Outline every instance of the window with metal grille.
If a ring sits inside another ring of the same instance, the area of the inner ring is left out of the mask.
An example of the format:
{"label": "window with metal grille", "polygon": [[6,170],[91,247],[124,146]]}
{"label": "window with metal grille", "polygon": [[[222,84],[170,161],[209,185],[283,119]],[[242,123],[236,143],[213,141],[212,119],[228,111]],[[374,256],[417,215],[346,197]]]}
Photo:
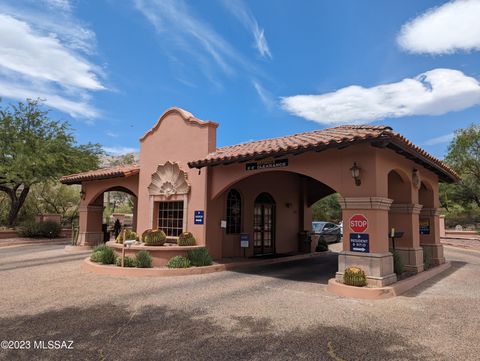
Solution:
{"label": "window with metal grille", "polygon": [[164,231],[167,236],[174,237],[178,237],[183,231],[184,201],[170,201],[168,202],[159,202],[159,207],[158,228]]}
{"label": "window with metal grille", "polygon": [[233,189],[228,192],[227,198],[227,215],[226,219],[227,223],[226,234],[235,234],[241,232],[241,199],[240,194],[237,190]]}

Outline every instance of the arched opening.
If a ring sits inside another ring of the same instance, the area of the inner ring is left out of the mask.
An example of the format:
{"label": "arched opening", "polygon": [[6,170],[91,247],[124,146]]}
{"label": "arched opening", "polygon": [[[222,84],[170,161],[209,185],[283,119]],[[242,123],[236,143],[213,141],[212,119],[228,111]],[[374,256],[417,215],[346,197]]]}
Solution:
{"label": "arched opening", "polygon": [[253,249],[254,255],[266,255],[275,253],[275,240],[276,218],[276,203],[270,193],[262,192],[255,198],[254,205],[253,234]]}
{"label": "arched opening", "polygon": [[[137,227],[136,221],[137,205],[137,196],[133,191],[125,187],[119,186],[113,186],[100,191],[96,194],[88,204],[88,208],[91,210],[88,218],[89,222],[89,232],[96,231],[100,228],[103,236],[101,241],[105,242],[115,237],[119,230],[117,223],[122,228],[127,228],[135,231]],[[97,212],[91,212],[97,209]]]}
{"label": "arched opening", "polygon": [[[213,226],[209,228],[207,237],[211,239],[221,239],[221,245],[217,252],[222,258],[241,257],[248,257],[256,255],[273,254],[279,255],[312,252],[316,249],[318,238],[313,237],[313,243],[310,243],[310,237],[306,237],[304,231],[312,232],[312,214],[313,206],[318,200],[335,193],[334,189],[316,179],[295,172],[272,170],[273,171],[255,173],[243,178],[232,184],[220,194],[212,198],[209,213],[226,221],[223,231]],[[249,241],[242,245],[241,239]]]}

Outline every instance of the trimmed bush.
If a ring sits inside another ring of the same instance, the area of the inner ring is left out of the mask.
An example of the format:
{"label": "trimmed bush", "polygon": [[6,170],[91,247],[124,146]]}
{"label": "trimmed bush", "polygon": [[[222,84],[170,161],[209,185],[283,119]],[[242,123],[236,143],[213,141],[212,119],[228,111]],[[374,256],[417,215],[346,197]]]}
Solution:
{"label": "trimmed bush", "polygon": [[145,237],[145,244],[149,246],[161,246],[165,244],[167,238],[165,233],[161,230],[153,230],[146,234]]}
{"label": "trimmed bush", "polygon": [[209,253],[207,249],[202,247],[202,248],[193,249],[188,251],[187,253],[187,257],[193,267],[194,266],[199,267],[204,266],[208,266],[212,264],[213,262],[212,258]]}
{"label": "trimmed bush", "polygon": [[103,252],[101,251],[95,251],[91,254],[90,259],[90,261],[97,263],[102,263],[103,256]]}
{"label": "trimmed bush", "polygon": [[[124,259],[124,267],[136,267],[136,263],[137,263],[135,259],[131,257],[127,256],[125,256]],[[122,258],[117,256],[115,264],[120,267],[121,267]]]}
{"label": "trimmed bush", "polygon": [[100,246],[95,249],[90,258],[91,261],[94,262],[105,264],[115,264],[116,259],[116,255],[114,251],[110,248],[105,246]]}
{"label": "trimmed bush", "polygon": [[192,246],[196,244],[196,242],[195,238],[192,233],[188,232],[183,232],[179,237],[177,243],[180,246]]}
{"label": "trimmed bush", "polygon": [[136,254],[136,266],[139,268],[151,268],[152,266],[152,258],[149,252],[144,250],[142,251],[141,251]]}
{"label": "trimmed bush", "polygon": [[[134,231],[127,229],[126,228],[125,234],[126,240],[132,240],[134,239],[138,241],[139,237],[138,236]],[[116,243],[123,244],[124,239],[123,238],[123,231],[117,236],[116,241]]]}
{"label": "trimmed bush", "polygon": [[404,268],[403,263],[400,257],[400,254],[394,250],[392,252],[394,264],[394,273],[398,275],[400,275],[404,272]]}
{"label": "trimmed bush", "polygon": [[52,238],[56,238],[60,235],[61,229],[61,225],[55,222],[51,221],[45,221],[43,222],[28,222],[23,225],[20,230],[20,235],[24,237],[34,238],[39,237]]}
{"label": "trimmed bush", "polygon": [[321,252],[328,251],[328,245],[326,241],[324,236],[323,235],[319,237],[317,246],[316,247],[315,251],[317,252]]}
{"label": "trimmed bush", "polygon": [[174,256],[168,261],[167,266],[169,268],[186,268],[190,267],[191,264],[189,259],[183,256]]}
{"label": "trimmed bush", "polygon": [[345,269],[343,276],[343,283],[347,285],[353,286],[360,287],[366,286],[367,282],[366,276],[365,272],[361,269],[357,267],[349,267]]}

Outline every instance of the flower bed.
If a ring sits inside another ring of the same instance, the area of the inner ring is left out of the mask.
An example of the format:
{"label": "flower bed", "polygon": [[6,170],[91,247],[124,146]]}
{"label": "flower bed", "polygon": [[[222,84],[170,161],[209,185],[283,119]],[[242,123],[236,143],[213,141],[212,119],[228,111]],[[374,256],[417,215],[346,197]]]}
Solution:
{"label": "flower bed", "polygon": [[[130,257],[135,258],[137,253],[143,250],[147,251],[151,254],[153,262],[153,267],[165,267],[170,259],[175,256],[182,256],[186,257],[188,251],[194,249],[202,248],[205,247],[201,245],[189,246],[185,246],[171,245],[165,242],[165,245],[159,246],[147,246],[144,244],[136,244],[129,247],[125,247],[125,255]],[[120,256],[122,253],[123,244],[119,244],[114,241],[110,241],[105,244],[111,248]]]}

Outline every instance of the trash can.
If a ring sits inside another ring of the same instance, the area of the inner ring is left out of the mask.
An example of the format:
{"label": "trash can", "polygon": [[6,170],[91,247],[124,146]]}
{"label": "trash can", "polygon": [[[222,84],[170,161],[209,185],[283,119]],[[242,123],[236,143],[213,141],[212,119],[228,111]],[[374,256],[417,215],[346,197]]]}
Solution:
{"label": "trash can", "polygon": [[311,235],[310,231],[305,230],[298,233],[298,251],[301,253],[310,253],[311,251]]}
{"label": "trash can", "polygon": [[108,242],[110,239],[110,232],[108,230],[108,224],[102,224],[103,240],[104,243]]}

